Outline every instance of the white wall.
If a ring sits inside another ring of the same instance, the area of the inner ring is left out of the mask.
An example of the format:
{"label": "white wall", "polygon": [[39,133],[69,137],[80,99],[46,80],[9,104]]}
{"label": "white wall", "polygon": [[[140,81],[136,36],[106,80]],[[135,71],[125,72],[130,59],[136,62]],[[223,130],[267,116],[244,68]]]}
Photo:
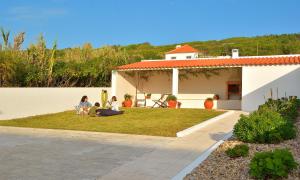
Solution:
{"label": "white wall", "polygon": [[274,99],[277,99],[277,95],[280,99],[282,97],[294,95],[300,97],[300,65],[279,65],[275,66],[251,66],[242,68],[242,111],[253,111],[257,109],[259,105],[264,104],[265,100],[271,97],[271,88],[272,90]]}
{"label": "white wall", "polygon": [[62,111],[74,109],[74,106],[78,104],[80,100],[83,95],[88,95],[90,103],[101,102],[100,95],[102,89],[107,89],[110,98],[110,88],[104,88],[98,87],[100,88],[0,88],[0,101],[1,99],[0,108],[0,120],[16,118],[36,115],[50,113],[60,112]]}
{"label": "white wall", "polygon": [[136,91],[136,86],[135,88],[136,81],[136,77],[132,77],[128,75],[124,72],[119,71],[116,75],[116,96],[118,100],[119,104],[120,107],[123,100],[124,102],[124,96],[125,94],[129,94],[133,96],[133,100],[134,100]]}
{"label": "white wall", "polygon": [[191,56],[192,58],[193,59],[198,58],[198,53],[176,53],[174,54],[166,54],[165,57],[166,60],[171,60],[172,58],[170,57],[176,57],[176,60],[183,60],[187,59],[186,56]]}

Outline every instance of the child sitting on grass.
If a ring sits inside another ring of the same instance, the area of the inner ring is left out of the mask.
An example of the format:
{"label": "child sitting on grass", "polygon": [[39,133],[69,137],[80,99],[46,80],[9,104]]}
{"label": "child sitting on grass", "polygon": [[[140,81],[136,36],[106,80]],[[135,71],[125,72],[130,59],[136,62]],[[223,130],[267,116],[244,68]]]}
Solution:
{"label": "child sitting on grass", "polygon": [[100,109],[100,104],[101,103],[97,102],[94,104],[95,105],[91,107],[88,114],[90,115],[88,116],[94,117],[99,116],[99,111],[96,110]]}

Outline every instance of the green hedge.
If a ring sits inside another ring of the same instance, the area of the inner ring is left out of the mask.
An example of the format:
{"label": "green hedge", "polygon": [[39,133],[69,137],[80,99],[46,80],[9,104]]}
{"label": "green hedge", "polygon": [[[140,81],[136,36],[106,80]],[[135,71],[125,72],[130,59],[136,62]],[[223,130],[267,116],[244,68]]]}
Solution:
{"label": "green hedge", "polygon": [[234,127],[234,133],[236,137],[240,140],[244,142],[257,143],[279,143],[280,141],[294,138],[296,136],[296,132],[295,128],[292,123],[286,120],[278,113],[274,111],[267,109],[262,110],[264,111],[257,111],[252,113],[248,116],[242,115],[239,121]]}
{"label": "green hedge", "polygon": [[276,149],[273,151],[256,153],[250,163],[250,175],[255,178],[262,179],[277,179],[283,177],[287,177],[289,172],[294,169],[297,168],[298,164],[296,163],[292,154],[286,149]]}
{"label": "green hedge", "polygon": [[279,113],[285,118],[288,120],[293,121],[297,118],[298,114],[298,110],[300,105],[298,99],[294,98],[286,99],[288,98],[281,98],[283,99],[274,100],[270,99],[263,105],[259,107],[259,111],[264,108],[268,108]]}
{"label": "green hedge", "polygon": [[296,137],[296,129],[293,123],[298,115],[298,111],[297,111],[300,106],[299,100],[295,98],[288,99],[284,98],[279,100],[269,100],[263,105],[259,107],[259,110],[252,113],[248,116],[242,115],[238,122],[234,127],[234,135],[240,140],[244,142],[257,143],[278,143],[284,140],[291,139]]}

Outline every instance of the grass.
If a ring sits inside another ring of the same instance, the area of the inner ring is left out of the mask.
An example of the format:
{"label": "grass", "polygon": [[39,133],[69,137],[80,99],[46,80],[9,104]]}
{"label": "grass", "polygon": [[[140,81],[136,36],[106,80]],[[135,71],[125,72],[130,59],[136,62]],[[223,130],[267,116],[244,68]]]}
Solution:
{"label": "grass", "polygon": [[160,109],[131,108],[125,109],[125,113],[121,115],[106,117],[93,117],[76,115],[74,111],[68,111],[59,113],[35,116],[11,120],[0,121],[0,126],[6,126],[25,127],[36,128],[57,129],[76,130],[85,131],[106,132],[119,133],[134,134],[172,137],[176,136],[176,132],[183,130],[204,121],[214,117],[223,113],[222,111],[195,109]]}

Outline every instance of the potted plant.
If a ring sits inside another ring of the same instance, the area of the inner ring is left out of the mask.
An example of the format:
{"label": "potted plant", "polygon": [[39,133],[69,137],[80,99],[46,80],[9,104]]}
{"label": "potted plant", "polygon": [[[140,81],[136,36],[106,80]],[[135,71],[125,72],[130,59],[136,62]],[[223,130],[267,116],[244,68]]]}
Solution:
{"label": "potted plant", "polygon": [[219,100],[220,98],[218,94],[215,94],[213,97],[214,100]]}
{"label": "potted plant", "polygon": [[132,105],[132,95],[131,95],[127,93],[124,95],[124,99],[125,99],[122,104],[123,104],[124,107],[131,107]]}
{"label": "potted plant", "polygon": [[173,95],[169,95],[166,100],[168,104],[168,107],[171,108],[176,108],[177,102],[177,97]]}
{"label": "potted plant", "polygon": [[151,93],[147,93],[149,94],[146,94],[145,98],[148,99],[152,98],[151,97]]}
{"label": "potted plant", "polygon": [[212,109],[214,104],[213,103],[213,98],[207,98],[204,103],[205,110],[206,109]]}

